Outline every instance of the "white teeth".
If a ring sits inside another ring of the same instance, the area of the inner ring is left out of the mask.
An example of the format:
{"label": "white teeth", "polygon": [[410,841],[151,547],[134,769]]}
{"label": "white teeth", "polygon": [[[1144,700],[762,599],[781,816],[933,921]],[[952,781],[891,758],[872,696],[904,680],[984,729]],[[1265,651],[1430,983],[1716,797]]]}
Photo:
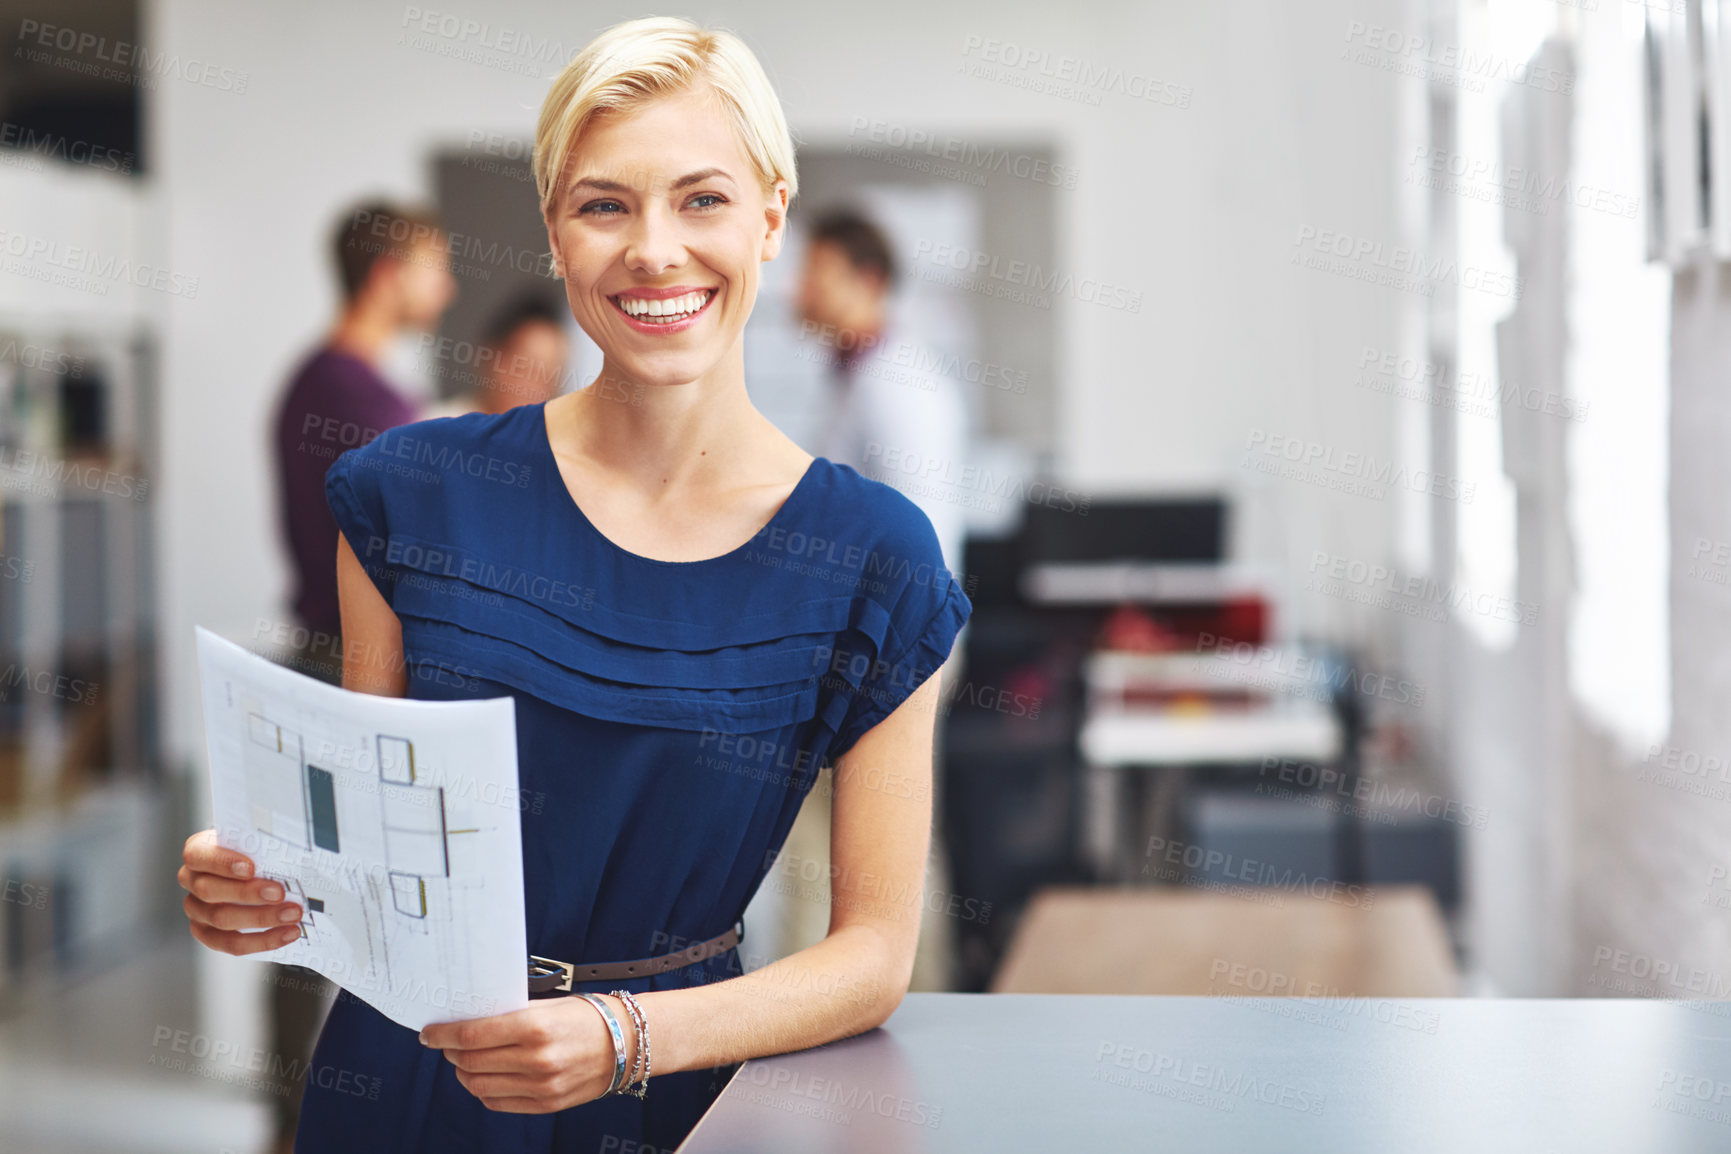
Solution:
{"label": "white teeth", "polygon": [[700,310],[710,297],[712,289],[686,294],[680,297],[667,299],[650,299],[631,297],[616,298],[620,308],[629,315],[638,318],[650,317],[666,318],[669,322],[684,319]]}

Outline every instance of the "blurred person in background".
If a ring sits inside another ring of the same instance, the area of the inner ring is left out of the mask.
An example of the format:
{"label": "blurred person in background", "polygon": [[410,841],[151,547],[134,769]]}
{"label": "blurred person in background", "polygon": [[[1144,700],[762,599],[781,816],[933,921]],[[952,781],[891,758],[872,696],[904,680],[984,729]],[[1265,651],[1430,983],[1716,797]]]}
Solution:
{"label": "blurred person in background", "polygon": [[564,311],[537,294],[526,294],[512,301],[494,315],[482,336],[471,381],[471,388],[428,409],[426,416],[452,416],[467,412],[499,413],[518,405],[543,403],[560,394],[570,352],[570,341],[563,322]]}
{"label": "blurred person in background", "polygon": [[[368,443],[383,430],[418,419],[417,407],[385,378],[379,367],[392,343],[403,335],[431,331],[456,295],[444,234],[434,213],[374,201],[352,209],[339,220],[331,239],[344,302],[333,327],[297,366],[278,405],[274,425],[280,523],[291,556],[293,575],[292,610],[298,626],[289,663],[299,671],[340,686],[343,667],[337,580],[337,525],[325,498],[325,472],[347,450]],[[305,1065],[335,987],[312,969],[271,964],[271,1051],[285,1060]],[[278,1150],[291,1151],[303,1089],[298,1082],[277,1099]]]}
{"label": "blurred person in background", "polygon": [[[850,208],[834,208],[819,214],[811,224],[797,294],[803,340],[814,341],[828,354],[827,388],[814,451],[901,491],[925,512],[937,534],[948,569],[960,572],[966,517],[955,484],[969,452],[969,418],[958,382],[941,372],[923,371],[910,365],[931,362],[937,342],[923,338],[895,295],[899,271],[885,231],[866,215]],[[786,853],[792,861],[825,861],[829,851],[830,808],[825,793],[815,790],[787,838]],[[941,916],[926,917],[915,965],[915,988],[948,989],[952,929]],[[784,931],[795,942],[822,935],[825,910],[814,903],[789,903]]]}
{"label": "blurred person in background", "polygon": [[341,675],[336,565],[338,528],[324,497],[324,477],[331,463],[342,453],[370,442],[380,431],[419,419],[418,405],[384,377],[381,366],[393,343],[402,336],[432,331],[456,295],[444,233],[432,211],[377,202],[357,206],[340,219],[331,238],[344,302],[333,327],[297,367],[280,401],[274,425],[280,518],[295,574],[290,606],[297,621],[312,638],[296,667],[336,684]]}
{"label": "blurred person in background", "polygon": [[949,569],[959,572],[966,514],[952,485],[968,460],[969,422],[965,401],[953,379],[942,373],[911,370],[904,365],[925,346],[894,306],[898,267],[884,232],[861,212],[843,208],[824,212],[811,224],[797,297],[804,339],[817,341],[828,350],[830,390],[815,452],[901,490],[926,513],[938,535]]}

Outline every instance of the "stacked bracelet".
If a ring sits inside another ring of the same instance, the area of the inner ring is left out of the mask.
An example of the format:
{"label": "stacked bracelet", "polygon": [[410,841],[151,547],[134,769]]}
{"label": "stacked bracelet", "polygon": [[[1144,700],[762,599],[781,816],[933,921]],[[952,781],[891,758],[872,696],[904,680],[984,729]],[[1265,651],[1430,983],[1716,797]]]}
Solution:
{"label": "stacked bracelet", "polygon": [[615,1068],[611,1083],[603,1096],[610,1095],[619,1091],[625,1080],[626,1071],[625,1048],[623,1032],[617,1019],[611,1010],[601,998],[591,993],[584,992],[578,995],[595,1007],[602,1016],[612,1038],[615,1054]]}
{"label": "stacked bracelet", "polygon": [[650,1065],[649,1040],[645,1017],[635,997],[627,990],[619,989],[612,992],[626,1007],[633,1021],[636,1031],[637,1053],[631,1077],[622,1092],[634,1094],[641,1100],[646,1096]]}

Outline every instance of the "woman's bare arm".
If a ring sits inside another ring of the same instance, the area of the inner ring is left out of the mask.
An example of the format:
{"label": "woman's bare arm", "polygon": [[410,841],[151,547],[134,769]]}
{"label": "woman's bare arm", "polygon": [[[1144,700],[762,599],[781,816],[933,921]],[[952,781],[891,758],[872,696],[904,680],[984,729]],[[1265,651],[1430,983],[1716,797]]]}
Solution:
{"label": "woman's bare arm", "polygon": [[346,537],[338,533],[337,574],[343,651],[342,688],[384,696],[405,697],[407,689],[407,674],[403,651],[401,624],[360,563]]}
{"label": "woman's bare arm", "polygon": [[638,996],[649,1030],[654,1072],[661,1073],[712,1066],[819,1045],[880,1026],[900,1003],[911,977],[921,920],[932,811],[932,746],[942,667],[892,713],[862,736],[835,767],[831,841],[831,918],[827,936],[818,943],[740,977],[689,989],[658,991]]}

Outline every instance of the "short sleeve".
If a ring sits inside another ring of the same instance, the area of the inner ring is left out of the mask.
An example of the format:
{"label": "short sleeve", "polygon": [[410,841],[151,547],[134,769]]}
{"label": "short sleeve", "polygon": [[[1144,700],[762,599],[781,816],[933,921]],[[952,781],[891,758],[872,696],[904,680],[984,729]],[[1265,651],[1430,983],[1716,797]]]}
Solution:
{"label": "short sleeve", "polygon": [[844,755],[858,739],[888,716],[929,679],[948,658],[956,638],[971,614],[972,606],[957,578],[944,567],[929,522],[925,530],[931,559],[905,567],[905,585],[890,610],[880,646],[875,654],[837,652],[837,662],[855,665],[843,674],[851,684],[858,674],[851,701],[829,752],[832,761]]}
{"label": "short sleeve", "polygon": [[376,439],[368,445],[349,450],[338,457],[324,475],[326,500],[339,529],[387,603],[393,605],[393,585],[386,561],[389,538],[389,523],[386,515],[377,453],[370,450]]}

